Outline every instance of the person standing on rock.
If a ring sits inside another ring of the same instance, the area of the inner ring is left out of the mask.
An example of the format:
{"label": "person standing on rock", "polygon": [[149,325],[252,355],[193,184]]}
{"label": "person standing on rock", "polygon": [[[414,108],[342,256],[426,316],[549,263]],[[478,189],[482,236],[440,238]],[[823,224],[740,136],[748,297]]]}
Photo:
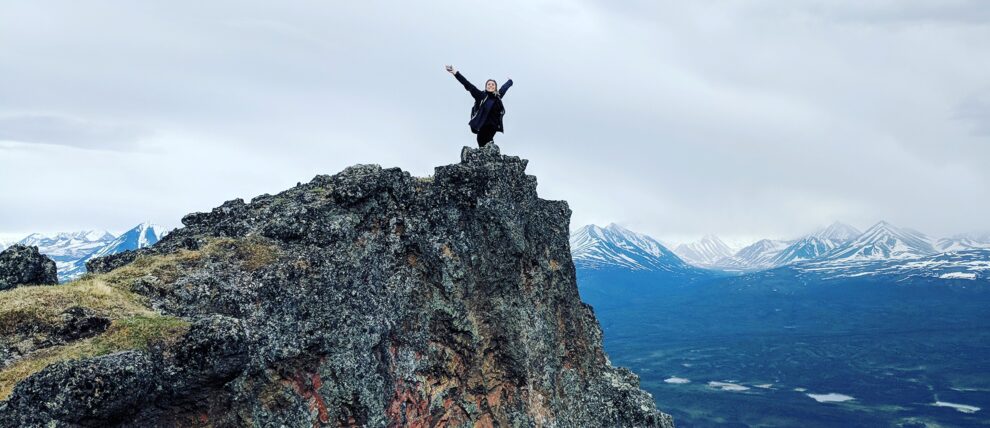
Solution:
{"label": "person standing on rock", "polygon": [[510,78],[499,89],[496,81],[492,79],[486,80],[485,91],[481,91],[472,84],[451,65],[445,65],[446,71],[452,74],[461,83],[474,99],[469,125],[473,133],[477,134],[477,140],[479,147],[484,147],[490,143],[494,144],[493,138],[496,132],[504,132],[502,118],[505,113],[502,98],[513,83]]}

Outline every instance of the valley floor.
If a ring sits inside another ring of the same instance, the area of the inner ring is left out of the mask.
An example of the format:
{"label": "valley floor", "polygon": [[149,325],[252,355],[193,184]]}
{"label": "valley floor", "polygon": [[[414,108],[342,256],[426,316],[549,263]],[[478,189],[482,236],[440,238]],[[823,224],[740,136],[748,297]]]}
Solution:
{"label": "valley floor", "polygon": [[639,373],[643,388],[652,393],[660,408],[674,416],[678,427],[865,427],[888,426],[921,427],[990,426],[990,336],[990,284],[980,283],[961,288],[935,284],[833,283],[809,286],[780,283],[741,286],[730,278],[703,284],[684,285],[656,283],[651,289],[648,280],[620,275],[578,275],[583,297],[593,305],[605,331],[605,347],[613,362]]}

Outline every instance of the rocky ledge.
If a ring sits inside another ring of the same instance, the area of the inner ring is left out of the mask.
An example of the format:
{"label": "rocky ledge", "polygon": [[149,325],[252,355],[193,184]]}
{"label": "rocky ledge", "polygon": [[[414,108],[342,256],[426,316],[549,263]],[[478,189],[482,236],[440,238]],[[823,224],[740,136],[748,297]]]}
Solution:
{"label": "rocky ledge", "polygon": [[21,379],[0,406],[0,426],[348,426],[485,427],[504,426],[583,427],[671,427],[671,417],[660,412],[631,371],[611,366],[602,348],[602,333],[591,307],[580,301],[568,245],[570,210],[565,202],[538,199],[535,177],[525,174],[526,160],[500,154],[496,145],[481,149],[463,149],[461,163],[436,168],[434,176],[419,179],[398,169],[359,164],[332,176],[322,176],[278,194],[227,202],[209,212],[186,215],[183,225],[153,247],[90,261],[87,278],[60,287],[108,287],[124,302],[139,302],[157,317],[168,317],[168,333],[137,341],[109,340],[104,337],[145,337],[136,326],[162,324],[139,309],[96,308],[96,314],[124,314],[100,335],[86,338],[88,357],[49,361]]}

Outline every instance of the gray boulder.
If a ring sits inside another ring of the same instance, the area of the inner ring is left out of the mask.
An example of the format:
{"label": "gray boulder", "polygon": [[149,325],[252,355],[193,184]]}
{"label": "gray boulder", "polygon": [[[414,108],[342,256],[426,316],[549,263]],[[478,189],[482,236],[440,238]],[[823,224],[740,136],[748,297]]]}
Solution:
{"label": "gray boulder", "polygon": [[69,426],[99,427],[120,423],[154,401],[157,376],[154,372],[154,366],[146,354],[134,350],[83,360],[74,360],[51,365],[17,385],[10,399],[0,406],[0,426],[22,427]]}
{"label": "gray boulder", "polygon": [[55,262],[47,256],[40,254],[36,246],[27,246],[16,244],[0,252],[0,290],[10,289],[20,285],[46,285],[58,283]]}

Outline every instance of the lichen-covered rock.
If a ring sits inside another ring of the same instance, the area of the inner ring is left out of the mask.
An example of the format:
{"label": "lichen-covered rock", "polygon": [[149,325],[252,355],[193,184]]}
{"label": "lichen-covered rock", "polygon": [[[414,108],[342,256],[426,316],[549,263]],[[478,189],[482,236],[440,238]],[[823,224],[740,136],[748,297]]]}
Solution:
{"label": "lichen-covered rock", "polygon": [[94,336],[105,331],[111,322],[108,318],[97,315],[90,309],[76,306],[67,309],[60,314],[59,328],[54,335],[62,344],[71,341]]}
{"label": "lichen-covered rock", "polygon": [[156,384],[159,377],[155,372],[155,367],[147,355],[136,351],[128,351],[90,359],[69,361],[51,365],[17,385],[14,394],[0,409],[0,426],[36,427],[49,426],[105,426],[121,422],[155,401]]}
{"label": "lichen-covered rock", "polygon": [[[154,385],[154,394],[144,391],[144,383],[122,384],[144,400],[127,413],[118,410],[122,401],[110,394],[103,409],[96,397],[63,406],[85,410],[87,424],[102,416],[106,425],[145,426],[416,426],[673,427],[670,417],[658,411],[650,395],[640,389],[635,374],[610,365],[601,346],[602,334],[591,307],[580,302],[568,245],[570,210],[565,202],[541,200],[536,194],[536,178],[525,174],[526,160],[500,154],[495,145],[480,149],[464,148],[461,163],[439,167],[432,178],[416,178],[398,169],[359,164],[332,176],[322,176],[276,195],[262,195],[249,202],[234,199],[207,213],[189,214],[183,225],[152,247],[92,261],[88,267],[95,272],[142,268],[148,258],[186,253],[177,267],[148,271],[130,285],[161,312],[196,321],[180,343],[150,352],[144,380]],[[79,417],[45,410],[49,401],[32,392],[53,378],[51,367],[20,384],[1,412],[20,419],[35,405],[54,425],[81,423]],[[79,397],[79,391],[61,391],[61,396]]]}
{"label": "lichen-covered rock", "polygon": [[0,252],[0,290],[9,289],[21,285],[46,285],[58,283],[55,262],[45,255],[40,254],[36,246],[14,245]]}

